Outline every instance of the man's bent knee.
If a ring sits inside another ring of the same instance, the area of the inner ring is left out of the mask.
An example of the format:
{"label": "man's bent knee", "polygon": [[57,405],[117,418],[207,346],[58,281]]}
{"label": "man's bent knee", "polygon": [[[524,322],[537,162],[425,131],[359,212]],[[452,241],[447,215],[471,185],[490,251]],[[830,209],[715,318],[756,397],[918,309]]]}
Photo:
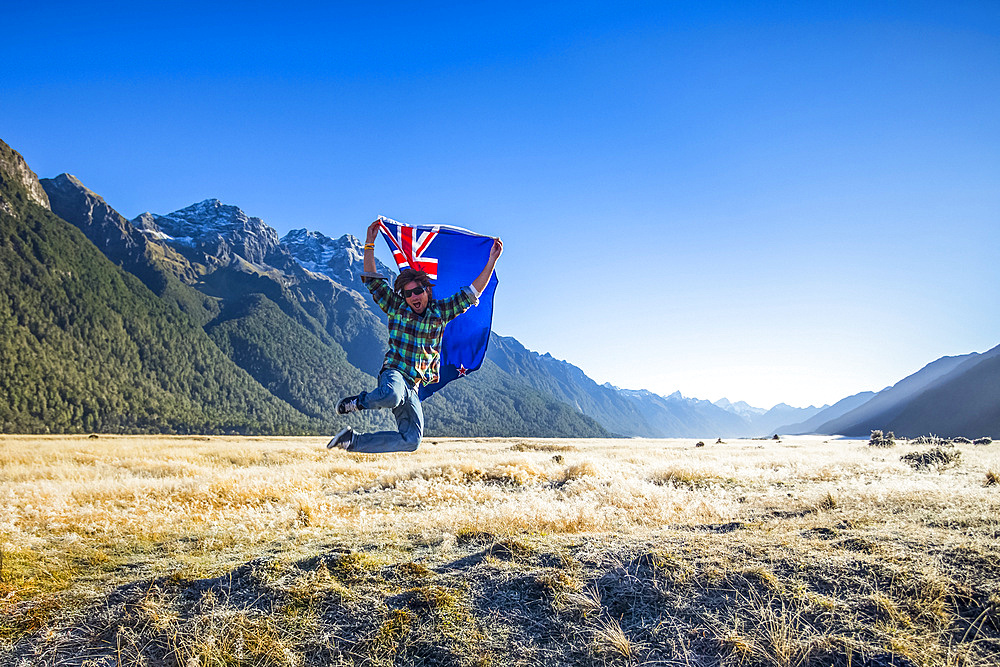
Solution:
{"label": "man's bent knee", "polygon": [[418,447],[422,440],[422,429],[413,427],[412,425],[403,425],[405,426],[399,430],[402,445],[406,447],[405,451],[415,451]]}

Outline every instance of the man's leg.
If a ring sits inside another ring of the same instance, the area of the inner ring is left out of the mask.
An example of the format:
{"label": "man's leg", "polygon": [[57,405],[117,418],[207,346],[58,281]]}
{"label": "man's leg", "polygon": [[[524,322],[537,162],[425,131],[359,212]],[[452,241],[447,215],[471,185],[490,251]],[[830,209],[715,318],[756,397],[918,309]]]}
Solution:
{"label": "man's leg", "polygon": [[[396,373],[403,385],[403,397],[399,404],[392,408],[399,430],[355,435],[353,442],[349,449],[350,452],[365,453],[384,453],[416,450],[422,438],[423,422],[422,407],[416,390],[402,381],[402,376]],[[365,407],[374,406],[375,402],[368,402],[375,392],[363,397]]]}
{"label": "man's leg", "polygon": [[386,369],[379,374],[377,388],[370,392],[363,392],[358,395],[358,403],[362,409],[394,409],[404,402],[408,385],[399,371],[392,369]]}

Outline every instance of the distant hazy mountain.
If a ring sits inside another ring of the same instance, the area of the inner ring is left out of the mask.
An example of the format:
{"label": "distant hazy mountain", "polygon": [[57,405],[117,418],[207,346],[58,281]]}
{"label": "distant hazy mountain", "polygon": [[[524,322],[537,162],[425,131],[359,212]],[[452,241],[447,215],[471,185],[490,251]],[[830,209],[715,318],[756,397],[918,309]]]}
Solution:
{"label": "distant hazy mountain", "polygon": [[868,401],[845,413],[818,426],[816,432],[826,434],[836,434],[852,436],[868,436],[873,429],[883,429],[902,412],[906,409],[910,402],[920,394],[937,384],[962,365],[979,356],[977,353],[965,355],[941,358],[928,364],[915,373],[901,380],[894,385],[879,392]]}
{"label": "distant hazy mountain", "polygon": [[541,355],[527,349],[515,339],[492,334],[487,352],[487,359],[509,375],[538,390],[549,394],[566,403],[576,410],[596,420],[613,433],[621,435],[650,437],[655,431],[643,416],[638,406],[611,389],[598,385],[577,367],[564,361],[560,361],[547,354]]}
{"label": "distant hazy mountain", "polygon": [[807,420],[793,424],[788,424],[777,427],[775,433],[793,435],[817,433],[819,428],[823,424],[838,418],[850,411],[859,407],[873,398],[876,394],[870,391],[866,391],[844,398],[833,405],[822,409]]}
{"label": "distant hazy mountain", "polygon": [[901,436],[912,437],[931,433],[942,436],[952,437],[963,436],[973,438],[985,436],[1000,439],[1000,345],[970,360],[909,402],[899,414],[884,424],[884,430],[890,430]]}
{"label": "distant hazy mountain", "polygon": [[731,413],[736,414],[747,419],[752,419],[764,414],[768,411],[761,408],[754,407],[743,401],[738,401],[734,404],[726,398],[722,398],[713,403],[718,407]]}
{"label": "distant hazy mountain", "polygon": [[817,408],[799,409],[783,405],[767,410],[752,407],[742,401],[734,404],[725,399],[715,403],[682,396],[679,391],[665,397],[646,390],[621,389],[610,384],[599,385],[579,368],[567,362],[528,350],[515,339],[493,334],[487,357],[502,369],[538,389],[549,393],[598,421],[611,431],[621,435],[639,437],[738,437],[770,435],[775,424],[784,423],[790,418],[806,418],[817,412]]}
{"label": "distant hazy mountain", "polygon": [[635,402],[644,418],[655,428],[655,437],[743,437],[752,434],[752,428],[744,418],[723,409],[706,400],[687,398],[676,392],[668,396],[662,396],[646,390],[636,390],[618,389],[619,393]]}
{"label": "distant hazy mountain", "polygon": [[[636,437],[737,437],[765,434],[768,422],[761,426],[738,414],[726,410],[708,401],[684,397],[678,392],[665,397],[646,390],[621,389],[610,384],[599,385],[574,364],[528,350],[515,339],[495,335],[491,336],[487,358],[503,370],[541,391],[547,392],[601,423],[615,434]],[[767,412],[744,405],[749,415],[763,419]]]}
{"label": "distant hazy mountain", "polygon": [[1000,437],[1000,345],[986,352],[938,359],[914,374],[878,394],[860,407],[819,426],[817,432],[866,437],[874,429],[894,431],[898,436],[913,437],[932,433],[943,436]]}
{"label": "distant hazy mountain", "polygon": [[787,432],[782,430],[782,426],[792,420],[806,420],[826,408],[817,408],[813,406],[806,408],[796,408],[783,403],[778,404],[767,410],[751,406],[743,401],[732,403],[725,397],[713,403],[718,407],[741,417],[745,423],[740,435],[759,437]]}
{"label": "distant hazy mountain", "polygon": [[810,406],[806,408],[795,408],[784,403],[780,403],[761,415],[754,418],[751,422],[758,435],[772,435],[787,432],[782,430],[782,426],[794,420],[805,420],[813,417],[829,406],[818,407]]}

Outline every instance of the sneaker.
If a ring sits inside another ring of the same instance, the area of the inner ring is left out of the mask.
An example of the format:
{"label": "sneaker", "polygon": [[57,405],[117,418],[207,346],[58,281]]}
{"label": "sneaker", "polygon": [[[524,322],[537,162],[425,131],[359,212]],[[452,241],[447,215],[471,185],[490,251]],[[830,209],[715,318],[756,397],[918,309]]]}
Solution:
{"label": "sneaker", "polygon": [[336,434],[336,435],[327,445],[327,449],[340,448],[348,451],[352,446],[355,434],[352,428],[346,427]]}
{"label": "sneaker", "polygon": [[360,404],[358,400],[360,396],[354,395],[340,400],[337,406],[337,412],[340,414],[347,414],[364,409]]}

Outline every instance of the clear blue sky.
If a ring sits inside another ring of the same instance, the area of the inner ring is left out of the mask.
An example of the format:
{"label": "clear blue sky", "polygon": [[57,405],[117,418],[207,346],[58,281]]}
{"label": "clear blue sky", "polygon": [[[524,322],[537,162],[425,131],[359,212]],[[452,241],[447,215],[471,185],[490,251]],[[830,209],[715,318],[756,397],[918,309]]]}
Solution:
{"label": "clear blue sky", "polygon": [[253,3],[228,4],[20,3],[4,8],[4,38],[0,44],[0,134],[43,178],[71,172],[130,219],[145,210],[163,214],[214,196],[286,232],[296,227],[359,235],[378,213],[411,223],[460,225],[505,239],[493,328],[533,349],[575,363],[597,381],[715,400],[724,396],[762,407],[829,403],[859,391],[881,389],[940,356],[987,350],[1000,340],[1000,2],[979,2]]}

